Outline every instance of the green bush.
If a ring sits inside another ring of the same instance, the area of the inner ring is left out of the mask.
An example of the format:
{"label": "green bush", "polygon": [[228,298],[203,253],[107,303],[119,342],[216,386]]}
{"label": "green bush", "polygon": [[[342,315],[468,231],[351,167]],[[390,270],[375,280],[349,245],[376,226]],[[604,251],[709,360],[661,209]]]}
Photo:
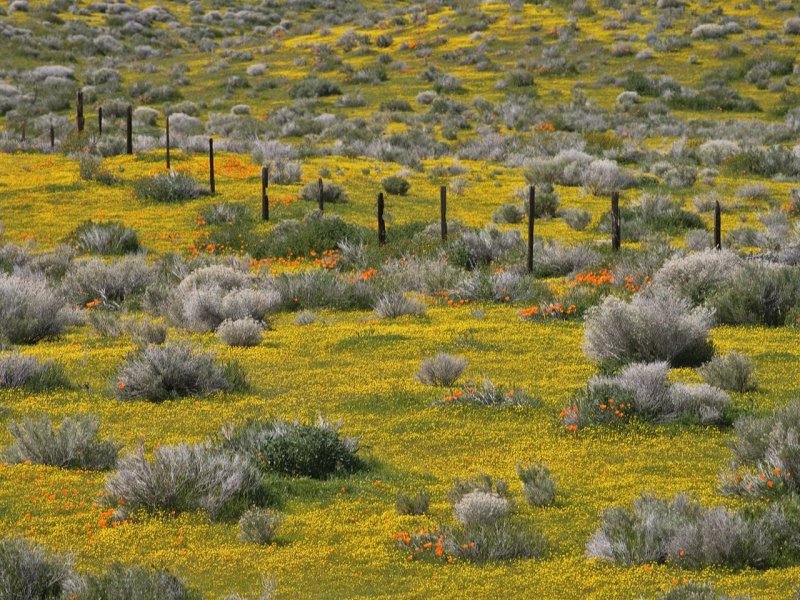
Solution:
{"label": "green bush", "polygon": [[127,566],[116,563],[110,566],[108,570],[100,574],[93,574],[85,576],[80,591],[74,596],[75,600],[201,600],[200,593],[189,589],[182,580],[166,571],[162,570],[148,569],[136,566]]}
{"label": "green bush", "polygon": [[142,178],[135,181],[133,187],[135,196],[140,199],[166,203],[178,202],[198,198],[203,192],[198,183],[191,175],[175,171]]}
{"label": "green bush", "polygon": [[406,195],[410,188],[410,183],[402,177],[396,175],[392,175],[383,179],[382,184],[383,189],[389,194],[396,195]]}
{"label": "green bush", "polygon": [[32,392],[36,392],[58,388],[66,388],[70,385],[62,366],[52,360],[42,361],[32,356],[24,356],[15,352],[0,359],[0,388],[23,388]]}
{"label": "green bush", "polygon": [[240,531],[239,536],[242,540],[262,545],[266,545],[273,542],[278,529],[284,518],[278,513],[269,509],[253,507],[243,513],[238,523]]}
{"label": "green bush", "polygon": [[[332,182],[323,182],[323,203],[343,203],[349,200],[348,195],[342,187]],[[308,182],[302,189],[300,193],[300,198],[305,201],[319,202],[319,186],[318,182]]]}
{"label": "green bush", "polygon": [[257,258],[270,257],[306,256],[313,251],[320,255],[327,250],[336,250],[340,242],[346,240],[357,242],[366,238],[367,233],[365,229],[348,223],[336,215],[327,216],[316,209],[306,214],[302,221],[291,219],[284,220],[277,224],[266,237],[254,243],[249,254]]}
{"label": "green bush", "polygon": [[309,77],[296,82],[290,87],[289,96],[294,99],[303,98],[312,98],[336,95],[340,95],[342,92],[338,84],[329,81],[322,78],[314,77]]}
{"label": "green bush", "polygon": [[413,495],[402,493],[398,493],[395,504],[398,514],[403,515],[422,515],[427,513],[429,509],[430,493],[424,489],[420,489]]}
{"label": "green bush", "polygon": [[14,537],[0,538],[0,600],[62,600],[78,581],[73,569],[69,558],[47,552],[43,547],[22,538]]}
{"label": "green bush", "polygon": [[556,486],[549,469],[545,464],[534,464],[526,466],[522,465],[517,465],[517,473],[523,485],[523,492],[526,499],[531,506],[546,506],[550,505],[554,502],[556,495]]}
{"label": "green bush", "polygon": [[104,255],[121,255],[140,251],[140,244],[136,232],[122,223],[114,221],[102,222],[94,222],[90,220],[84,222],[74,229],[65,241],[80,253],[96,253]]}

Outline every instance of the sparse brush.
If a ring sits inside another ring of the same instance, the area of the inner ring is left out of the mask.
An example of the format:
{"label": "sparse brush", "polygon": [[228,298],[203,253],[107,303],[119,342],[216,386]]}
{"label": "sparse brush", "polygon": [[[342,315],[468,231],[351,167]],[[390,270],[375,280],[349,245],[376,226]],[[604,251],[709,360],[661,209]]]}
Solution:
{"label": "sparse brush", "polygon": [[509,492],[508,485],[506,481],[502,479],[495,479],[485,473],[480,473],[474,477],[466,479],[459,479],[455,480],[453,487],[448,494],[448,499],[455,505],[462,497],[471,492],[477,490],[498,495],[503,497],[507,497]]}
{"label": "sparse brush", "polygon": [[47,417],[43,416],[37,419],[27,418],[21,422],[13,422],[9,424],[9,430],[14,442],[4,453],[7,461],[11,463],[20,463],[25,462],[69,468],[100,470],[112,468],[116,463],[118,451],[122,446],[112,441],[98,439],[99,421],[95,415],[78,415],[73,417],[65,417],[58,429],[54,429]]}
{"label": "sparse brush", "polygon": [[725,390],[739,392],[752,391],[758,388],[757,380],[754,374],[754,366],[750,358],[740,353],[732,351],[724,355],[715,356],[711,360],[700,367],[698,371],[705,381],[709,384]]}
{"label": "sparse brush", "polygon": [[176,171],[141,178],[135,181],[133,187],[135,196],[140,199],[166,203],[178,202],[198,198],[203,192],[196,180],[190,175]]}
{"label": "sparse brush", "polygon": [[45,278],[25,275],[12,275],[0,274],[0,339],[16,344],[32,344],[44,339],[58,336],[68,324],[65,301],[49,287]]}
{"label": "sparse brush", "polygon": [[36,392],[60,388],[67,388],[70,384],[62,366],[51,360],[43,361],[31,356],[25,356],[15,352],[0,359],[0,388],[23,388],[32,392]]}
{"label": "sparse brush", "polygon": [[90,220],[84,222],[73,230],[65,242],[81,253],[95,253],[105,255],[121,255],[140,251],[140,245],[136,232],[122,223],[114,221],[102,222],[94,222]]}
{"label": "sparse brush", "polygon": [[402,493],[398,493],[395,504],[398,514],[403,515],[422,515],[427,513],[429,509],[430,493],[424,489],[420,489],[413,495]]}
{"label": "sparse brush", "polygon": [[546,506],[550,505],[554,502],[556,495],[556,485],[548,467],[543,464],[524,465],[518,464],[516,468],[517,473],[523,485],[523,492],[526,499],[531,506]]}
{"label": "sparse brush", "polygon": [[317,315],[313,312],[306,310],[298,312],[295,318],[295,323],[300,326],[304,326],[309,325],[317,321],[318,319]]}
{"label": "sparse brush", "polygon": [[203,222],[208,225],[233,224],[238,224],[252,220],[251,212],[247,205],[236,203],[229,203],[223,202],[208,206],[203,210],[202,215]]}
{"label": "sparse brush", "polygon": [[146,319],[132,320],[125,323],[125,328],[133,341],[138,347],[143,348],[152,345],[161,345],[165,343],[167,336],[167,330],[165,326],[159,323]]}
{"label": "sparse brush", "polygon": [[561,211],[560,215],[568,226],[575,231],[582,231],[591,223],[591,214],[588,210],[569,208]]}
{"label": "sparse brush", "polygon": [[[331,182],[323,182],[323,187],[322,194],[324,203],[343,203],[348,202],[349,198],[344,189],[340,186]],[[300,198],[306,201],[319,202],[319,187],[318,182],[310,182],[301,189]]]}
{"label": "sparse brush", "polygon": [[509,223],[513,224],[522,222],[526,216],[522,208],[512,203],[505,203],[496,209],[492,216],[492,221],[495,223]]}
{"label": "sparse brush", "polygon": [[229,346],[248,347],[260,344],[264,327],[263,323],[248,317],[234,320],[228,319],[222,322],[217,329],[217,337],[225,344]]}
{"label": "sparse brush", "polygon": [[283,515],[269,509],[256,507],[252,507],[243,513],[239,521],[239,537],[244,541],[264,545],[269,544],[273,542],[279,527],[284,519]]}
{"label": "sparse brush", "polygon": [[396,318],[404,316],[423,316],[426,312],[426,306],[421,302],[401,293],[386,293],[377,300],[374,310],[376,315],[380,318]]}
{"label": "sparse brush", "polygon": [[489,378],[484,378],[480,383],[468,382],[448,395],[438,402],[444,404],[469,404],[481,406],[521,406],[538,404],[540,400],[530,397],[524,390],[517,388],[509,388],[493,383]]}
{"label": "sparse brush", "polygon": [[102,159],[103,158],[84,152],[79,155],[79,170],[80,178],[85,181],[94,181],[106,185],[112,185],[119,183],[119,179],[112,173],[108,169],[104,167]]}
{"label": "sparse brush", "polygon": [[436,356],[424,359],[421,364],[415,376],[418,381],[426,385],[437,386],[452,386],[465,369],[468,363],[464,358],[455,356],[445,353],[438,353]]}
{"label": "sparse brush", "polygon": [[492,525],[499,520],[507,516],[512,511],[508,500],[499,494],[478,490],[474,490],[463,495],[454,505],[455,518],[465,527],[480,525]]}
{"label": "sparse brush", "polygon": [[0,537],[0,600],[57,600],[64,597],[78,582],[72,563],[70,558],[48,552],[44,547],[20,537]]}
{"label": "sparse brush", "polygon": [[154,569],[148,569],[136,566],[128,566],[118,563],[113,563],[104,573],[86,575],[72,597],[76,600],[131,600],[135,599],[148,600],[201,600],[201,593],[191,589],[179,578],[164,570]]}

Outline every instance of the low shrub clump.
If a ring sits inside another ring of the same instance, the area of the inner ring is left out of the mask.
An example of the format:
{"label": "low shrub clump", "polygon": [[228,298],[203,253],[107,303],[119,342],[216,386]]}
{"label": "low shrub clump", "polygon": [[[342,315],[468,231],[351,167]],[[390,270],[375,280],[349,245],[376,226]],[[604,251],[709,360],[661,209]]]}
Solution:
{"label": "low shrub clump", "polygon": [[525,498],[530,505],[535,506],[546,506],[550,505],[554,502],[556,495],[556,485],[548,467],[543,464],[534,464],[532,465],[517,465],[517,473],[523,485],[523,491]]}
{"label": "low shrub clump", "polygon": [[12,275],[0,274],[0,339],[15,344],[32,344],[44,339],[54,337],[62,333],[68,322],[65,301],[48,286],[44,278],[22,275]]}
{"label": "low shrub clump", "polygon": [[426,312],[426,306],[421,302],[404,294],[395,292],[396,293],[387,293],[378,298],[374,308],[375,314],[380,318],[396,318],[404,316],[423,316]]}
{"label": "low shrub clump", "polygon": [[356,242],[365,239],[366,233],[364,229],[346,222],[337,215],[326,215],[317,210],[313,210],[306,214],[302,221],[288,219],[280,222],[272,229],[266,237],[255,243],[251,249],[251,255],[258,258],[263,257],[305,256],[313,252],[321,254],[327,250],[336,250],[341,242],[345,240]]}
{"label": "low shrub clump", "polygon": [[136,566],[128,566],[118,563],[113,563],[108,570],[100,574],[91,574],[83,577],[78,592],[72,597],[78,600],[130,600],[137,599],[182,600],[200,600],[202,595],[188,587],[181,579],[164,570],[156,569],[148,569]]}
{"label": "low shrub clump", "polygon": [[418,381],[426,385],[435,386],[452,386],[463,372],[467,365],[466,359],[445,353],[439,353],[433,357],[430,357],[423,360],[415,376]]}
{"label": "low shrub clump", "polygon": [[518,388],[509,388],[493,383],[489,378],[485,378],[479,383],[469,382],[443,398],[439,403],[446,404],[468,404],[482,406],[518,406],[529,405],[539,403],[523,390]]}
{"label": "low shrub clump", "polygon": [[63,419],[59,428],[55,429],[47,418],[43,416],[37,419],[27,418],[21,422],[11,422],[8,427],[14,443],[4,451],[4,457],[10,463],[21,463],[26,462],[68,468],[102,470],[111,468],[116,464],[118,452],[122,445],[109,440],[98,439],[99,421],[94,415],[79,415]]}
{"label": "low shrub clump", "polygon": [[218,364],[212,354],[194,351],[190,346],[183,344],[161,346],[149,346],[131,355],[122,366],[116,379],[115,394],[118,399],[127,400],[141,399],[157,402],[179,397],[209,394],[222,391],[230,391],[244,388],[245,382],[240,367],[234,363]]}
{"label": "low shrub clump", "polygon": [[0,597],[4,600],[56,600],[66,596],[78,582],[70,558],[48,552],[43,547],[22,538],[14,537],[0,538]]}
{"label": "low shrub clump", "polygon": [[283,516],[272,510],[264,508],[252,507],[243,513],[238,523],[240,531],[239,536],[243,541],[264,545],[269,544],[273,542],[280,524],[284,521]]}
{"label": "low shrub clump", "polygon": [[397,195],[406,195],[410,188],[410,183],[403,177],[397,175],[393,175],[383,179],[381,183],[383,188],[388,194]]}
{"label": "low shrub clump", "polygon": [[147,459],[141,446],[133,453],[120,459],[117,471],[106,482],[105,502],[116,510],[118,519],[138,510],[168,512],[205,511],[213,521],[240,516],[250,505],[261,505],[269,500],[269,492],[265,488],[259,470],[248,457],[218,449],[207,444],[181,445],[171,447],[161,446],[155,449],[152,460]]}
{"label": "low shrub clump", "polygon": [[225,344],[229,346],[248,347],[258,345],[262,339],[262,334],[264,327],[263,323],[248,317],[241,319],[228,319],[222,322],[217,329],[217,337]]}
{"label": "low shrub clump", "polygon": [[796,555],[799,549],[792,533],[798,519],[793,513],[776,504],[753,510],[732,511],[723,507],[706,508],[682,494],[671,500],[661,499],[651,495],[643,495],[634,502],[632,510],[617,506],[604,512],[601,525],[587,545],[587,552],[590,556],[628,566],[649,563],[671,563],[690,568],[700,568],[711,565],[721,565],[737,569],[746,567],[765,568],[779,564],[789,555]]}
{"label": "low shrub clump", "polygon": [[198,198],[203,192],[198,183],[191,175],[175,171],[168,172],[139,179],[135,181],[133,187],[135,196],[140,199],[166,203],[178,202]]}
{"label": "low shrub clump", "polygon": [[322,420],[315,426],[275,419],[265,420],[251,420],[239,426],[228,428],[223,432],[223,446],[229,450],[249,456],[262,471],[291,476],[302,476],[317,479],[325,479],[334,475],[351,473],[360,469],[365,465],[357,455],[359,439],[342,437],[337,426]]}
{"label": "low shrub clump", "polygon": [[696,366],[708,360],[713,355],[713,347],[708,339],[708,332],[713,322],[713,311],[702,307],[692,308],[688,301],[672,295],[639,293],[629,303],[609,295],[599,306],[592,307],[587,311],[584,341],[584,350],[589,358],[608,366],[625,364],[631,362],[669,361],[673,366]]}
{"label": "low shrub clump", "polygon": [[422,515],[428,513],[430,498],[430,493],[424,489],[420,489],[413,495],[402,493],[398,493],[395,504],[398,514],[403,515]]}
{"label": "low shrub clump", "polygon": [[[332,182],[324,182],[322,192],[323,203],[343,203],[348,201],[349,197],[342,187]],[[305,201],[319,202],[319,186],[318,182],[310,182],[301,189],[300,198]]]}
{"label": "low shrub clump", "polygon": [[729,396],[721,390],[706,384],[671,384],[668,378],[669,366],[667,362],[629,364],[616,376],[597,375],[591,378],[585,390],[581,391],[560,414],[568,430],[573,431],[589,425],[606,424],[625,422],[634,417],[654,423],[689,422],[711,425],[725,424],[727,417],[726,412],[730,402]]}
{"label": "low shrub clump", "polygon": [[121,255],[140,251],[140,245],[136,232],[122,223],[114,221],[102,222],[94,222],[90,220],[83,223],[73,230],[68,237],[67,243],[81,253],[95,253],[105,255]]}
{"label": "low shrub clump", "polygon": [[757,380],[754,374],[754,366],[750,358],[738,352],[730,352],[722,356],[716,356],[700,367],[698,371],[706,383],[724,390],[739,392],[754,391],[758,386]]}
{"label": "low shrub clump", "polygon": [[726,285],[717,289],[708,299],[708,305],[715,310],[715,318],[720,323],[735,325],[740,324],[761,324],[769,326],[777,326],[784,325],[792,314],[792,309],[800,305],[800,268],[786,266],[763,262],[753,262],[745,265],[731,278]]}
{"label": "low shrub clump", "polygon": [[23,388],[32,392],[42,391],[62,387],[69,387],[69,382],[62,366],[51,360],[43,361],[31,356],[25,356],[15,352],[0,359],[0,388]]}

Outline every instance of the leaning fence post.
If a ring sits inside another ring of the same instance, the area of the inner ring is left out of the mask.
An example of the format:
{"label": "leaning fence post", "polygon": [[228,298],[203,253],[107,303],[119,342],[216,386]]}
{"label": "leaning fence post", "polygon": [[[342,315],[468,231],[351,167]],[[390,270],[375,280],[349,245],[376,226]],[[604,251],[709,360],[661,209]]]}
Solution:
{"label": "leaning fence post", "polygon": [[54,126],[51,122],[49,129],[50,141],[50,145],[51,151],[55,151],[55,133]]}
{"label": "leaning fence post", "polygon": [[714,211],[714,245],[717,250],[722,250],[721,235],[721,207],[719,201],[716,201]]}
{"label": "leaning fence post", "polygon": [[621,228],[619,206],[619,193],[615,191],[612,193],[611,202],[611,217],[612,239],[612,251],[619,251],[621,244]]}
{"label": "leaning fence post", "polygon": [[318,196],[319,210],[322,212],[324,209],[324,185],[321,176],[318,180]]}
{"label": "leaning fence post", "polygon": [[77,91],[76,114],[76,118],[77,130],[79,133],[84,131],[85,120],[84,117],[84,100],[82,91]]}
{"label": "leaning fence post", "polygon": [[379,192],[377,202],[378,237],[379,245],[384,245],[386,242],[386,230],[384,218],[384,196],[383,192]]}
{"label": "leaning fence post", "polygon": [[269,199],[267,194],[267,190],[269,181],[269,166],[262,166],[261,175],[261,187],[262,209],[262,220],[269,220]]}
{"label": "leaning fence post", "polygon": [[533,273],[533,259],[534,237],[535,192],[535,186],[531,185],[529,188],[528,224],[528,238],[527,269],[529,273]]}
{"label": "leaning fence post", "polygon": [[103,110],[101,105],[99,108],[98,106],[98,137],[102,136],[103,124]]}
{"label": "leaning fence post", "polygon": [[166,167],[169,171],[171,167],[170,152],[170,116],[171,115],[167,114],[166,119]]}
{"label": "leaning fence post", "polygon": [[441,232],[441,237],[443,241],[447,241],[447,215],[446,217],[447,190],[446,186],[440,186],[440,210]]}
{"label": "leaning fence post", "polygon": [[213,138],[209,138],[209,174],[210,190],[211,194],[215,194],[215,180],[214,157],[214,153]]}
{"label": "leaning fence post", "polygon": [[126,113],[126,151],[128,155],[133,154],[132,129],[132,106],[128,105]]}

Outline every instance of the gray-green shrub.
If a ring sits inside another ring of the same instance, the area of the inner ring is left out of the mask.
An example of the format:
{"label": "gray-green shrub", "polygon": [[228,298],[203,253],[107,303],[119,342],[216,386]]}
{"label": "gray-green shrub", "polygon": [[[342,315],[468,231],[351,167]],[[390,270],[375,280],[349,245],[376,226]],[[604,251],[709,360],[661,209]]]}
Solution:
{"label": "gray-green shrub", "polygon": [[239,536],[242,540],[262,545],[266,545],[273,542],[278,529],[284,518],[282,515],[270,509],[257,507],[252,507],[243,513],[238,523],[239,527]]}
{"label": "gray-green shrub", "polygon": [[463,372],[467,365],[466,359],[445,353],[439,353],[433,357],[430,357],[423,360],[415,376],[418,381],[426,385],[437,386],[452,386],[458,378]]}
{"label": "gray-green shrub", "polygon": [[42,361],[32,356],[26,356],[15,352],[0,358],[0,388],[24,388],[30,391],[34,392],[52,389],[60,387],[69,387],[69,382],[62,366],[53,360]]}
{"label": "gray-green shrub", "polygon": [[732,351],[724,355],[718,355],[697,369],[707,384],[729,391],[742,392],[755,390],[758,384],[754,372],[754,366],[751,359],[747,356],[737,352]]}
{"label": "gray-green shrub", "polygon": [[14,344],[33,344],[43,339],[55,337],[63,331],[69,321],[63,298],[51,289],[44,278],[30,275],[8,275],[0,273],[0,338]]}

